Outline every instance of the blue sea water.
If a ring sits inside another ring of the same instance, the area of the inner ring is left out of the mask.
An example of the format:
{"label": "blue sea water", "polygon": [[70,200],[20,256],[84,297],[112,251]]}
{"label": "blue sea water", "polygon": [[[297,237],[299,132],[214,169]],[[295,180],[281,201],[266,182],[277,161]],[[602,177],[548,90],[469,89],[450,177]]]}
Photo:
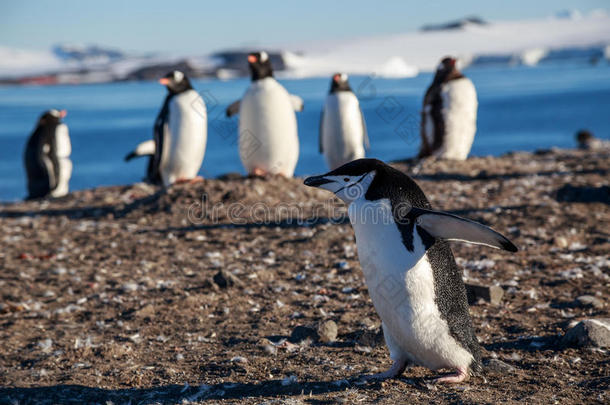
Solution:
{"label": "blue sea water", "polygon": [[[26,193],[22,156],[25,143],[40,113],[49,108],[64,108],[69,111],[65,121],[70,129],[74,169],[70,187],[75,190],[105,185],[128,184],[142,180],[148,159],[139,159],[125,164],[122,158],[140,142],[151,138],[153,122],[165,96],[165,88],[154,82],[127,82],[107,84],[47,86],[0,86],[0,201],[23,199]],[[557,147],[575,147],[574,132],[581,128],[589,128],[597,137],[610,138],[610,65],[595,65],[563,65],[520,67],[475,68],[464,71],[475,83],[479,99],[478,128],[471,155],[499,155],[509,151]],[[422,97],[432,78],[432,73],[423,73],[414,78],[402,79],[386,79],[363,76],[350,78],[352,86],[360,98],[372,146],[367,155],[385,160],[398,159],[416,155],[419,143],[419,114]],[[205,177],[213,177],[230,172],[243,172],[237,150],[237,120],[223,117],[227,105],[241,96],[249,84],[247,78],[228,81],[212,80],[196,80],[192,83],[202,95],[208,107],[209,132],[207,149],[201,173]],[[324,160],[318,153],[318,130],[321,107],[329,86],[329,77],[294,80],[279,80],[289,91],[303,97],[306,109],[298,115],[300,155],[296,175],[326,172]]]}

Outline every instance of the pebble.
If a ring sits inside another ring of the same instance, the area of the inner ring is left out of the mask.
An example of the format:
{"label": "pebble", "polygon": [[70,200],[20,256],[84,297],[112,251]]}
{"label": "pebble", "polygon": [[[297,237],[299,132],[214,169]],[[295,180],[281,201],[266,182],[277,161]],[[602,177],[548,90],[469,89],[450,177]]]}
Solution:
{"label": "pebble", "polygon": [[501,301],[504,294],[504,290],[499,286],[494,285],[490,286],[486,286],[471,284],[465,284],[468,300],[469,304],[474,304],[480,299],[489,302],[494,305],[498,305]]}
{"label": "pebble", "polygon": [[586,319],[580,322],[566,332],[559,344],[560,347],[585,347],[606,348],[610,348],[610,318],[599,318],[595,319]]}
{"label": "pebble", "polygon": [[123,283],[125,284],[121,285],[121,290],[124,292],[133,292],[137,290],[138,289],[138,285],[137,283],[129,282],[127,283]]}
{"label": "pebble", "polygon": [[334,267],[335,267],[342,270],[346,270],[350,269],[350,266],[348,262],[344,261],[339,261],[341,262],[337,262]]}
{"label": "pebble", "polygon": [[313,341],[318,340],[319,336],[317,330],[310,326],[306,326],[300,325],[294,328],[289,339],[288,338],[289,342],[296,344],[301,343],[308,340]]}
{"label": "pebble", "polygon": [[47,338],[38,342],[38,345],[44,353],[50,353],[52,350],[53,342],[51,339]]}
{"label": "pebble", "polygon": [[576,298],[576,302],[580,307],[589,308],[587,307],[592,307],[596,309],[603,309],[604,305],[604,302],[598,298],[590,295],[583,295]]}
{"label": "pebble", "polygon": [[324,343],[329,343],[335,341],[337,337],[338,333],[338,328],[335,322],[331,320],[328,320],[319,324],[317,332],[319,336],[319,340]]}
{"label": "pebble", "polygon": [[239,363],[244,364],[248,362],[247,358],[246,358],[242,356],[235,356],[229,360],[234,363]]}
{"label": "pebble", "polygon": [[149,304],[148,304],[136,311],[136,316],[138,316],[144,318],[150,318],[154,316],[155,314],[155,307]]}
{"label": "pebble", "polygon": [[568,241],[565,237],[561,236],[559,236],[554,238],[554,242],[557,247],[564,249],[568,247]]}
{"label": "pebble", "polygon": [[221,288],[225,288],[236,285],[242,285],[241,281],[237,277],[230,273],[226,272],[220,269],[213,277],[213,282]]}

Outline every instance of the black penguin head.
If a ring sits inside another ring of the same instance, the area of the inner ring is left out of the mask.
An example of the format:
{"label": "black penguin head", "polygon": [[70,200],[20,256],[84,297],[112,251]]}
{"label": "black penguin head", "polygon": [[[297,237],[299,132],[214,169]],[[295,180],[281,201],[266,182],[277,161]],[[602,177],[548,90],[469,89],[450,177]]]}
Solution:
{"label": "black penguin head", "polygon": [[579,145],[579,147],[583,148],[589,145],[595,138],[592,132],[586,129],[582,129],[584,130],[579,130],[576,135],[576,138]]}
{"label": "black penguin head", "polygon": [[394,170],[380,160],[367,158],[355,160],[346,164],[323,175],[308,177],[304,182],[306,186],[321,188],[333,192],[335,195],[348,204],[362,197],[366,197],[370,187],[378,172],[387,170],[387,168]]}
{"label": "black penguin head", "polygon": [[348,75],[344,73],[337,73],[333,75],[331,82],[330,91],[331,94],[336,92],[343,91],[352,91],[348,81]]}
{"label": "black penguin head", "polygon": [[457,59],[449,56],[442,59],[437,68],[434,80],[437,83],[444,82],[463,76],[460,72],[457,67]]}
{"label": "black penguin head", "polygon": [[269,55],[264,51],[256,52],[248,54],[248,60],[249,66],[251,73],[252,81],[257,81],[269,77],[273,77],[273,72],[271,63]]}
{"label": "black penguin head", "polygon": [[60,123],[63,118],[68,114],[66,110],[51,109],[44,112],[40,117],[38,121],[38,125],[48,125],[52,124],[56,125]]}
{"label": "black penguin head", "polygon": [[177,94],[193,88],[187,76],[183,72],[175,70],[168,73],[163,77],[159,81],[159,83],[166,86],[169,92],[173,94]]}

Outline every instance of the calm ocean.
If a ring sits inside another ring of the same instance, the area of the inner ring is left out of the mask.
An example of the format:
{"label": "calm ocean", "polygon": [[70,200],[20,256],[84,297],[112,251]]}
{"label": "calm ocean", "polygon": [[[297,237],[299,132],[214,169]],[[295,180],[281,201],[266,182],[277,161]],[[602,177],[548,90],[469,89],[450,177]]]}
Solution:
{"label": "calm ocean", "polygon": [[[70,186],[72,190],[137,182],[144,176],[146,158],[126,163],[122,159],[138,143],[151,137],[153,122],[165,96],[165,89],[160,84],[149,82],[92,85],[35,87],[0,86],[0,201],[15,200],[25,197],[25,175],[22,162],[23,147],[40,113],[48,108],[64,108],[68,110],[67,120],[72,141],[74,170]],[[478,130],[472,150],[472,155],[499,155],[509,151],[557,147],[575,147],[574,132],[581,128],[589,128],[596,136],[608,139],[610,135],[610,65],[603,63],[597,66],[581,65],[562,65],[534,67],[468,68],[464,73],[471,78],[477,88],[479,99]],[[371,145],[369,156],[390,160],[408,157],[417,153],[419,141],[419,113],[422,96],[431,79],[430,73],[407,79],[385,79],[363,76],[350,78],[353,89],[359,95],[367,123]],[[205,177],[214,177],[229,172],[243,172],[237,152],[237,119],[225,119],[223,110],[231,102],[241,97],[249,83],[245,78],[231,81],[197,80],[192,82],[208,105],[209,132],[207,149],[201,173]],[[318,151],[318,129],[321,107],[328,90],[329,78],[279,80],[289,91],[302,97],[305,102],[305,110],[297,115],[301,150],[296,175],[303,175],[327,171],[324,162]]]}

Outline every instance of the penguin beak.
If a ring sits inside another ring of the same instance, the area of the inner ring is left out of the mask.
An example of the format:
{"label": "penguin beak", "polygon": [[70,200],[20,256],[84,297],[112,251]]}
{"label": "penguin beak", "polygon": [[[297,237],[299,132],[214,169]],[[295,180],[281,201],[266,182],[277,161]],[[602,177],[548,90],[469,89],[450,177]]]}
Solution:
{"label": "penguin beak", "polygon": [[63,109],[64,110],[60,110],[59,115],[60,113],[60,118],[62,119],[66,117],[67,113],[67,110]]}
{"label": "penguin beak", "polygon": [[325,184],[332,183],[333,181],[328,179],[323,176],[313,176],[305,179],[304,182],[305,185],[311,187],[320,187]]}
{"label": "penguin beak", "polygon": [[257,59],[255,55],[249,55],[248,58],[248,62],[250,63],[254,63],[258,60]]}
{"label": "penguin beak", "polygon": [[169,78],[161,78],[160,80],[159,78],[159,83],[163,85],[167,86],[170,82]]}

